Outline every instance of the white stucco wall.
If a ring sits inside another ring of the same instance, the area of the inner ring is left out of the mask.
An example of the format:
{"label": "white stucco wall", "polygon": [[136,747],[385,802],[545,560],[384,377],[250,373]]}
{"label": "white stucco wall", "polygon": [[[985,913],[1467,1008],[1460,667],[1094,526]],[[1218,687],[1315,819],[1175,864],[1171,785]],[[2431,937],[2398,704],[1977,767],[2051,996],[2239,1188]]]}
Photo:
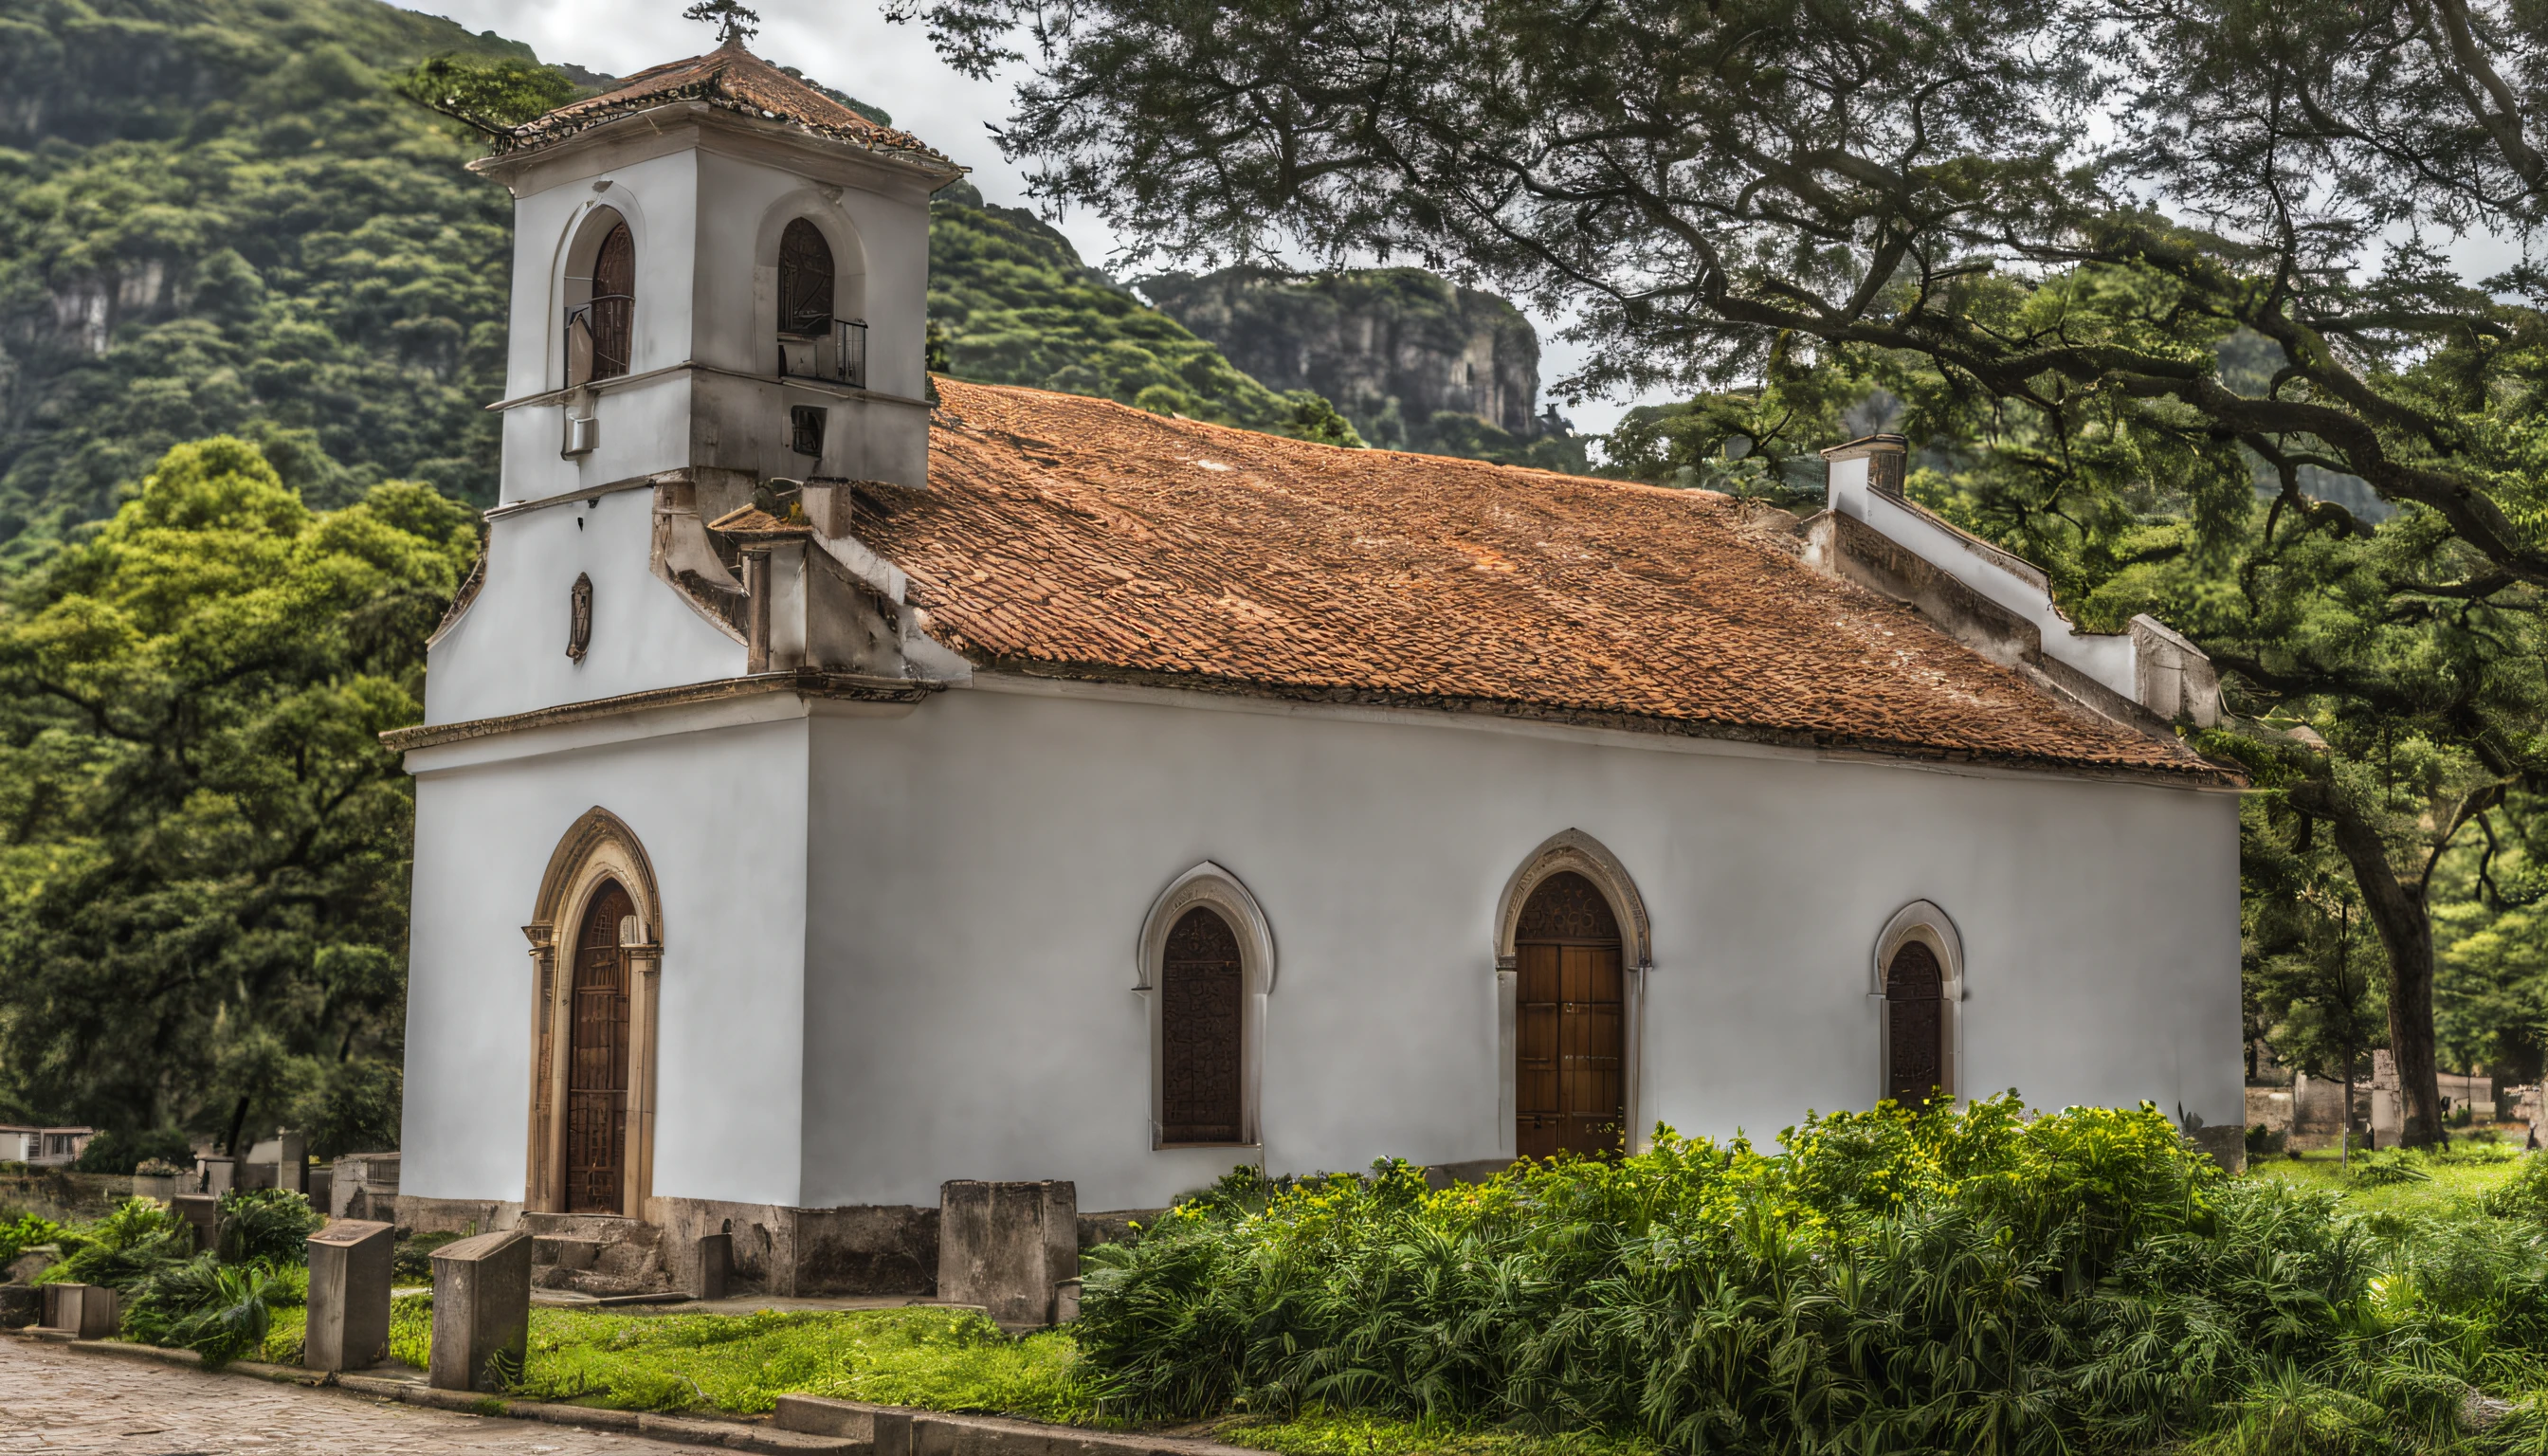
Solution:
{"label": "white stucco wall", "polygon": [[[650,570],[653,493],[639,488],[503,514],[490,520],[486,577],[474,601],[428,650],[424,721],[448,723],[742,675],[746,648],[703,617]],[[593,621],[587,654],[580,663],[567,657],[573,583],[588,574],[593,585]]]}
{"label": "white stucco wall", "polygon": [[1570,826],[1594,835],[1627,864],[1652,912],[1654,949],[1637,1114],[1695,1133],[1772,1135],[1810,1108],[1865,1107],[1878,1097],[1879,1005],[1868,998],[1873,939],[1905,902],[1928,898],[1953,915],[1966,951],[1960,1091],[2018,1087],[2038,1105],[2157,1103],[2216,1123],[2240,1118],[2235,798],[2134,784],[1837,761],[1620,736],[1180,700],[1065,698],[983,689],[946,693],[909,716],[816,721],[804,1049],[804,1190],[808,1204],[930,1204],[945,1178],[1074,1178],[1082,1208],[1151,1207],[1218,1174],[1241,1153],[1150,1148],[1146,1010],[1134,985],[1133,947],[1146,909],[1172,877],[1207,858],[1237,873],[1270,917],[1282,963],[1264,1025],[1263,1160],[1277,1172],[1359,1167],[1384,1154],[1449,1162],[1507,1153],[1491,923],[1500,891],[1530,850]]}
{"label": "white stucco wall", "polygon": [[1074,1178],[1082,1208],[1153,1207],[1250,1154],[1150,1147],[1148,1008],[1134,987],[1136,938],[1160,889],[1204,859],[1234,871],[1269,916],[1281,962],[1263,1028],[1262,1159],[1277,1172],[1361,1167],[1383,1154],[1450,1162],[1509,1153],[1491,924],[1501,890],[1526,855],[1560,829],[1590,832],[1625,863],[1653,918],[1637,1115],[1693,1133],[1773,1135],[1811,1108],[1865,1107],[1878,1097],[1879,1004],[1869,998],[1873,940],[1907,901],[1933,900],[1953,917],[1965,951],[1959,1092],[2020,1088],[2037,1105],[2155,1103],[2218,1123],[2240,1118],[2235,797],[2126,783],[1929,768],[1506,724],[1118,692],[1096,697],[1000,690],[998,681],[903,711],[760,698],[688,710],[680,735],[625,719],[420,752],[405,1191],[432,1197],[520,1198],[529,1067],[530,965],[520,932],[556,841],[586,808],[607,807],[642,837],[666,896],[656,1193],[810,1206],[933,1203],[947,1178]]}
{"label": "white stucco wall", "polygon": [[[533,1001],[532,964],[523,933],[554,849],[582,814],[598,805],[620,817],[643,843],[663,896],[659,1089],[681,1089],[658,1105],[654,1193],[795,1204],[799,1193],[801,926],[805,910],[806,724],[797,716],[758,722],[730,708],[716,729],[610,744],[552,734],[550,744],[584,743],[573,751],[425,772],[418,776],[402,1191],[425,1197],[517,1200],[524,1196]],[[460,746],[441,761],[465,763],[504,748]]]}

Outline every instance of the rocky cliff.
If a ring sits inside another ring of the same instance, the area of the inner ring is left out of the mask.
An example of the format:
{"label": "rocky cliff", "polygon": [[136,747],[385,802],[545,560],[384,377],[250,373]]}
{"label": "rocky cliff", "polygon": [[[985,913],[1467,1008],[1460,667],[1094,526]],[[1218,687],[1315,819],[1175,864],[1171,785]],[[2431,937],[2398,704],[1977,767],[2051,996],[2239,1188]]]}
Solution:
{"label": "rocky cliff", "polygon": [[1309,389],[1333,402],[1368,443],[1377,446],[1496,458],[1579,454],[1581,448],[1532,451],[1533,441],[1559,442],[1566,435],[1561,420],[1537,414],[1539,345],[1532,324],[1508,302],[1410,267],[1295,275],[1254,268],[1229,268],[1206,275],[1168,274],[1142,279],[1135,287],[1161,311],[1220,348],[1236,367],[1275,390]]}

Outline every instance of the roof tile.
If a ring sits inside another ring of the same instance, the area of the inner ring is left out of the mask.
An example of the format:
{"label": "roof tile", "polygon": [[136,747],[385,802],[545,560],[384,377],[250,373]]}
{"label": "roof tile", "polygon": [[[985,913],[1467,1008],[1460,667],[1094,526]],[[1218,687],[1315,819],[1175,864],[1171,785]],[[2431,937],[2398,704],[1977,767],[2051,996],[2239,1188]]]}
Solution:
{"label": "roof tile", "polygon": [[2070,715],[2020,678],[1932,629],[1913,609],[1823,575],[1743,528],[1741,507],[1728,497],[1380,450],[1350,450],[1152,414],[1101,400],[940,379],[927,490],[863,485],[880,510],[861,512],[860,536],[909,573],[942,640],[986,666],[1056,675],[1567,716],[1659,730],[2047,766],[2092,767],[2227,782],[2231,776],[2184,747]]}

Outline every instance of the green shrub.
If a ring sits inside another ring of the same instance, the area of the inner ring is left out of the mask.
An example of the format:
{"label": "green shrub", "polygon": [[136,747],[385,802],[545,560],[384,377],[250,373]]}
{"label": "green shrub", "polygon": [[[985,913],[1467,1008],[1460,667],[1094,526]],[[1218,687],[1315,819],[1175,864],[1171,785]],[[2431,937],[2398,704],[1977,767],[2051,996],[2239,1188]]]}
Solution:
{"label": "green shrub", "polygon": [[141,1162],[152,1160],[165,1161],[181,1167],[193,1165],[195,1159],[190,1140],[175,1129],[134,1133],[109,1130],[92,1137],[72,1166],[79,1172],[131,1176]]}
{"label": "green shrub", "polygon": [[1772,1150],[1658,1133],[1650,1153],[1526,1165],[1484,1184],[1428,1190],[1418,1170],[1396,1162],[1275,1191],[1261,1205],[1227,1187],[1165,1215],[1137,1244],[1090,1251],[1078,1340],[1112,1414],[1183,1420],[1240,1411],[1588,1433],[1689,1451],[2112,1451],[2200,1440],[2224,1450],[2327,1451],[2428,1445],[2472,1385],[2533,1382],[2548,1347],[2548,1268],[2520,1227],[2474,1214],[2349,1216],[2335,1196],[2265,1179],[2228,1181],[2157,1113],[2075,1110],[2030,1118],[2012,1094],[1956,1112],[1896,1109],[1810,1119]]}
{"label": "green shrub", "polygon": [[233,1190],[222,1196],[218,1210],[219,1250],[223,1263],[238,1264],[255,1262],[307,1264],[306,1239],[324,1223],[303,1193],[278,1189]]}
{"label": "green shrub", "polygon": [[55,1240],[66,1256],[39,1277],[42,1282],[70,1282],[111,1286],[127,1293],[160,1265],[184,1258],[192,1252],[192,1229],[185,1222],[147,1198],[128,1198],[102,1220],[60,1230]]}
{"label": "green shrub", "polygon": [[2535,1226],[2548,1227],[2548,1155],[2534,1152],[2524,1155],[2520,1166],[2511,1177],[2489,1193],[2484,1200],[2485,1211],[2499,1218],[2519,1219]]}
{"label": "green shrub", "polygon": [[58,1242],[65,1230],[62,1226],[30,1213],[22,1213],[16,1220],[0,1225],[0,1265],[12,1263],[32,1247]]}
{"label": "green shrub", "polygon": [[269,1329],[270,1311],[280,1295],[274,1276],[265,1267],[225,1265],[210,1253],[161,1265],[137,1281],[121,1320],[124,1334],[142,1343],[195,1350],[217,1365],[261,1348]]}

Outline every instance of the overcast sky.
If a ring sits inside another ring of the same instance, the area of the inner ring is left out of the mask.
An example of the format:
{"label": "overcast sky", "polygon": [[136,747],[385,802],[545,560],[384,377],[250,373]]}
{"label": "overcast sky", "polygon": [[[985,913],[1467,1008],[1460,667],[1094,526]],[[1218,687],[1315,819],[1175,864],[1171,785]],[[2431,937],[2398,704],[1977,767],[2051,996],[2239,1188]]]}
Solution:
{"label": "overcast sky", "polygon": [[[897,125],[972,169],[971,179],[991,202],[1029,206],[1021,176],[1001,155],[985,129],[1007,114],[1011,89],[1006,82],[974,83],[941,63],[919,27],[887,24],[875,0],[755,0],[764,27],[752,45],[756,52],[890,112]],[[411,8],[447,16],[473,31],[488,31],[532,45],[542,59],[620,75],[708,50],[716,43],[709,27],[681,19],[682,0],[428,0]],[[1104,267],[1118,240],[1094,217],[1076,213],[1055,221],[1089,262]],[[1542,384],[1553,381],[1570,368],[1577,352],[1557,341],[1551,319],[1533,318],[1542,337]],[[1566,411],[1581,429],[1603,433],[1614,425],[1628,402],[1589,403]]]}

